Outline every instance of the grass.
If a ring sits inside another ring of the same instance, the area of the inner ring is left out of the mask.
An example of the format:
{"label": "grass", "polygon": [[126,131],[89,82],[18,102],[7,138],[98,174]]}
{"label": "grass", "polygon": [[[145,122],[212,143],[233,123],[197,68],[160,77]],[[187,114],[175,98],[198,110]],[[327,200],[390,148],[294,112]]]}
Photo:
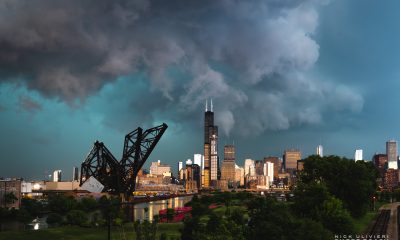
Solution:
{"label": "grass", "polygon": [[[71,226],[65,226],[61,227],[53,228],[35,231],[31,230],[21,231],[6,231],[0,233],[0,240],[7,240],[11,239],[16,240],[24,240],[28,239],[35,240],[49,239],[66,240],[90,240],[107,239],[107,228],[86,228]],[[171,237],[175,239],[181,236],[179,230],[183,227],[183,223],[159,223],[157,231],[157,239],[162,233],[166,233],[169,238]],[[111,239],[117,240],[122,239],[136,239],[133,229],[133,223],[129,223],[124,225],[124,227],[113,227],[111,233]]]}
{"label": "grass", "polygon": [[377,214],[378,214],[379,208],[389,203],[383,202],[378,201],[375,205],[375,211],[368,211],[363,217],[356,219],[358,218],[353,218],[353,222],[356,234],[362,234],[366,233],[367,229],[375,218],[376,218]]}
{"label": "grass", "polygon": [[367,212],[363,217],[357,219],[353,219],[354,229],[357,234],[361,234],[365,233],[368,227],[377,215],[377,212],[369,211],[371,212]]}

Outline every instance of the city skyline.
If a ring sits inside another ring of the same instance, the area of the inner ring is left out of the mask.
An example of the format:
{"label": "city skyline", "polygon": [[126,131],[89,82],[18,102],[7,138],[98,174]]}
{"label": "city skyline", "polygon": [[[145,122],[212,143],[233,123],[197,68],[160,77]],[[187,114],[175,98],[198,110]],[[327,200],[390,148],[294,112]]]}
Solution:
{"label": "city skyline", "polygon": [[60,169],[64,179],[72,178],[71,168],[80,165],[94,142],[100,139],[120,159],[124,134],[138,127],[148,128],[166,122],[169,128],[144,166],[149,169],[149,163],[159,160],[172,166],[175,172],[177,163],[204,152],[204,106],[206,99],[212,99],[218,133],[220,165],[224,146],[235,141],[236,161],[241,166],[247,158],[260,160],[268,156],[282,156],[286,149],[300,149],[303,157],[313,154],[320,143],[323,147],[324,157],[332,154],[353,158],[355,149],[362,149],[364,160],[370,160],[375,152],[386,153],[385,142],[391,139],[400,140],[400,128],[396,122],[400,115],[397,105],[398,73],[397,64],[400,60],[397,48],[400,32],[396,25],[400,18],[395,10],[400,8],[400,2],[386,1],[384,5],[371,1],[298,1],[237,3],[229,1],[182,4],[177,0],[168,4],[156,1],[143,1],[130,5],[123,1],[116,1],[108,4],[104,1],[89,1],[85,6],[67,1],[55,3],[45,0],[24,4],[18,0],[0,5],[2,23],[0,27],[0,159],[1,165],[0,176],[40,179]]}

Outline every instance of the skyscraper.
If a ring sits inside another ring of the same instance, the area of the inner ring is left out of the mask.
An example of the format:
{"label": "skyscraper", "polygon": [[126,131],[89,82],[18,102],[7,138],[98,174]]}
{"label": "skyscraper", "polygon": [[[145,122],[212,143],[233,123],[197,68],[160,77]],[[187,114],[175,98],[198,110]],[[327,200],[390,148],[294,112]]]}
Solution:
{"label": "skyscraper", "polygon": [[210,138],[211,142],[210,149],[211,150],[210,154],[211,160],[210,175],[210,179],[211,181],[215,181],[218,180],[219,163],[218,154],[218,134],[216,126],[214,129],[213,127],[212,133]]}
{"label": "skyscraper", "polygon": [[203,155],[199,154],[194,154],[194,157],[193,164],[197,164],[198,166],[202,167]]}
{"label": "skyscraper", "polygon": [[271,162],[265,162],[264,164],[263,175],[268,177],[270,185],[271,184],[272,184],[274,180],[274,164]]}
{"label": "skyscraper", "polygon": [[361,149],[356,149],[355,152],[355,158],[354,156],[355,161],[358,161],[363,160],[363,150]]}
{"label": "skyscraper", "polygon": [[255,171],[256,175],[263,175],[264,173],[264,162],[261,160],[256,160],[255,163]]}
{"label": "skyscraper", "polygon": [[245,176],[256,176],[255,169],[255,161],[251,159],[245,159],[244,168],[244,172]]}
{"label": "skyscraper", "polygon": [[59,170],[55,170],[53,173],[53,182],[60,182],[61,180],[61,172],[63,171]]}
{"label": "skyscraper", "polygon": [[289,149],[291,150],[285,150],[283,158],[284,160],[285,171],[289,172],[292,170],[296,170],[297,168],[297,161],[300,160],[301,160],[301,153],[299,150],[293,149]]}
{"label": "skyscraper", "polygon": [[234,186],[235,178],[235,149],[234,145],[225,145],[224,148],[224,159],[221,166],[221,179],[223,180],[227,180],[228,184],[228,186]]}
{"label": "skyscraper", "polygon": [[397,162],[398,156],[397,141],[393,140],[390,140],[386,142],[386,151],[388,162],[388,168],[391,169],[398,169],[398,165]]}
{"label": "skyscraper", "polygon": [[79,181],[79,172],[78,167],[74,167],[73,170],[73,181]]}
{"label": "skyscraper", "polygon": [[183,166],[183,162],[181,161],[179,161],[178,164],[178,172],[182,170]]}
{"label": "skyscraper", "polygon": [[180,161],[178,163],[178,170],[177,175],[179,180],[182,180],[183,178],[183,163],[184,162]]}
{"label": "skyscraper", "polygon": [[235,164],[235,182],[236,182],[238,186],[243,186],[244,184],[244,169],[243,167],[239,167],[239,166]]}
{"label": "skyscraper", "polygon": [[235,159],[235,146],[233,145],[225,145],[224,148],[224,161],[233,161],[234,163]]}
{"label": "skyscraper", "polygon": [[202,176],[202,187],[210,187],[211,181],[215,181],[218,180],[219,165],[218,154],[218,127],[214,125],[214,117],[212,99],[211,102],[211,107],[209,111],[207,101],[206,103],[204,123],[204,170]]}
{"label": "skyscraper", "polygon": [[322,145],[318,145],[316,150],[316,154],[321,157],[323,157],[323,146]]}
{"label": "skyscraper", "polygon": [[281,173],[282,169],[282,163],[278,157],[270,156],[269,157],[265,157],[264,159],[264,163],[269,162],[273,163],[274,169],[274,178],[278,179],[278,174]]}

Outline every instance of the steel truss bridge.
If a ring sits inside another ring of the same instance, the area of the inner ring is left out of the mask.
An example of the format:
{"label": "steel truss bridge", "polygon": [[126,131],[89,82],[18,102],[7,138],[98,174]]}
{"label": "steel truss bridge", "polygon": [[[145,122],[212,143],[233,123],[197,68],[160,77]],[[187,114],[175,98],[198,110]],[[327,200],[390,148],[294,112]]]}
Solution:
{"label": "steel truss bridge", "polygon": [[104,187],[103,191],[115,195],[120,194],[124,194],[126,198],[132,195],[136,188],[136,178],[140,170],[167,128],[167,124],[163,123],[164,124],[145,130],[139,127],[125,136],[122,159],[118,161],[102,142],[96,141],[93,147],[81,165],[80,187],[81,185],[92,176],[101,183]]}

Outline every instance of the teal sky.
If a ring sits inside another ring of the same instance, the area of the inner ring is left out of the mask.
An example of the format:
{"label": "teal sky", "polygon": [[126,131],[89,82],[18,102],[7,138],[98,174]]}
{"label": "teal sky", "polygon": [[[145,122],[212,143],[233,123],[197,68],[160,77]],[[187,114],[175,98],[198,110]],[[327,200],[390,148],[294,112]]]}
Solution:
{"label": "teal sky", "polygon": [[163,1],[89,1],[85,4],[71,1],[34,0],[31,4],[21,0],[0,2],[0,163],[0,176],[40,179],[60,168],[66,181],[72,177],[72,168],[80,165],[96,140],[103,141],[116,157],[120,159],[125,134],[140,126],[146,128],[165,122],[170,126],[145,165],[158,159],[176,168],[178,162],[193,157],[193,153],[202,153],[204,103],[206,99],[213,99],[216,119],[220,132],[219,146],[221,159],[224,144],[234,142],[237,147],[237,163],[242,166],[245,158],[261,159],[265,156],[281,156],[285,148],[299,148],[305,156],[314,153],[317,145],[322,143],[325,154],[334,154],[353,158],[355,148],[364,149],[364,158],[369,160],[375,152],[384,152],[385,140],[398,139],[400,114],[398,95],[400,84],[400,29],[397,25],[400,21],[400,2],[393,0],[381,2],[369,0],[335,1],[256,1],[249,3],[238,1],[204,2],[172,0],[167,6]]}

